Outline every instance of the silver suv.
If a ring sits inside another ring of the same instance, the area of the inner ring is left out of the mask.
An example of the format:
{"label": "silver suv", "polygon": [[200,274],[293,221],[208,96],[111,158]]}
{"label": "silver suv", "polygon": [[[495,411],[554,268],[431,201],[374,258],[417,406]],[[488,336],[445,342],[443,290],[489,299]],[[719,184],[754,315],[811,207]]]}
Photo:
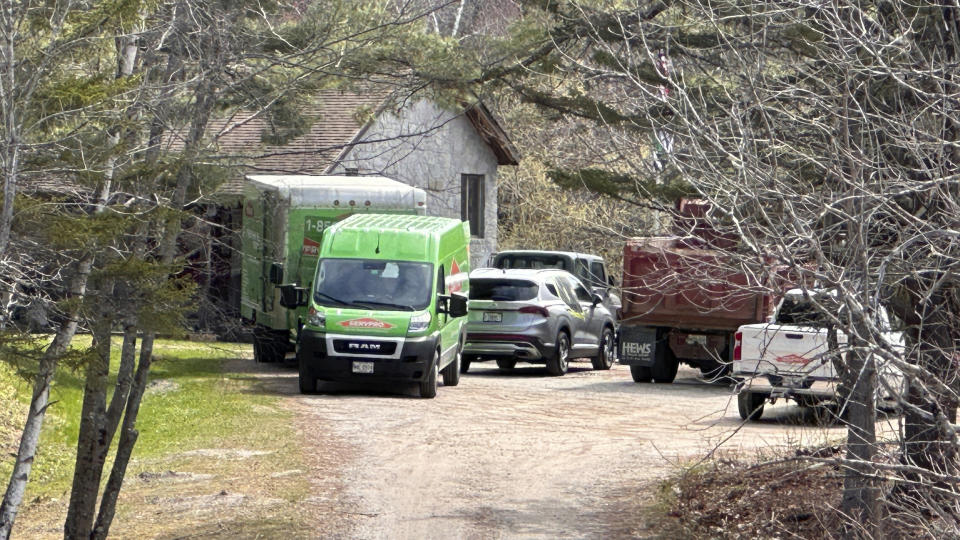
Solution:
{"label": "silver suv", "polygon": [[567,372],[569,359],[590,358],[595,369],[609,369],[614,361],[615,347],[614,343],[615,321],[600,295],[589,291],[580,280],[564,270],[538,270],[481,268],[470,273],[469,303],[466,341],[461,362],[461,372],[466,373],[472,362],[494,360],[502,371],[512,369],[518,361],[545,363],[550,374],[561,375]]}
{"label": "silver suv", "polygon": [[548,269],[552,268],[566,270],[582,281],[589,289],[603,297],[603,303],[619,322],[621,303],[621,299],[615,292],[616,282],[613,276],[609,275],[603,258],[596,255],[574,252],[534,250],[509,250],[494,253],[490,261],[490,266],[502,269]]}

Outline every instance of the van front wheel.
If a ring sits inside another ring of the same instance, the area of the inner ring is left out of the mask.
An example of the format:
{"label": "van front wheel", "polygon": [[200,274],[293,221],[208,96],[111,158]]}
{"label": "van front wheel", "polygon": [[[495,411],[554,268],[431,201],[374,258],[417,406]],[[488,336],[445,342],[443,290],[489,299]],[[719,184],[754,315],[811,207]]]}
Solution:
{"label": "van front wheel", "polygon": [[457,386],[459,383],[461,370],[462,354],[460,345],[458,345],[455,355],[455,357],[453,361],[443,369],[442,376],[444,386]]}
{"label": "van front wheel", "polygon": [[420,397],[430,399],[435,398],[437,394],[437,390],[439,370],[439,351],[435,352],[435,353],[432,361],[428,368],[428,372],[425,378],[419,383]]}
{"label": "van front wheel", "polygon": [[298,362],[298,375],[299,389],[301,394],[312,394],[316,393],[317,384],[317,380],[311,371],[304,366],[302,362]]}

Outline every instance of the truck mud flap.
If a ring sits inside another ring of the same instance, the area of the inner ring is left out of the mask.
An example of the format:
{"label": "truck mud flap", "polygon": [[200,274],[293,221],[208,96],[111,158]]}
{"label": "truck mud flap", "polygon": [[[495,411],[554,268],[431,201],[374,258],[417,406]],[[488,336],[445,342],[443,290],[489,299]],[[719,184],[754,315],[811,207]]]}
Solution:
{"label": "truck mud flap", "polygon": [[633,365],[645,367],[650,367],[654,365],[656,356],[657,338],[656,329],[650,328],[622,326],[620,331],[619,362],[624,365]]}

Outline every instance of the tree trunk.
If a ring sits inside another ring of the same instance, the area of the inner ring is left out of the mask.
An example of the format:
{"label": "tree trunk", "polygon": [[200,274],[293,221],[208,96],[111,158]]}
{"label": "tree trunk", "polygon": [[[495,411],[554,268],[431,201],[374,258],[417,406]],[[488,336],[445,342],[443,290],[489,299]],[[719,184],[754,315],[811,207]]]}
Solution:
{"label": "tree trunk", "polygon": [[[105,310],[98,318],[93,328],[93,345],[94,353],[88,362],[85,371],[85,382],[74,474],[69,507],[64,529],[65,539],[89,538],[93,525],[103,468],[112,439],[113,433],[107,431],[107,394],[110,360],[112,316]],[[112,287],[108,286],[101,289],[102,294],[112,294]]]}
{"label": "tree trunk", "polygon": [[875,364],[872,356],[863,352],[864,343],[852,336],[849,343],[851,350],[846,354],[847,362],[844,384],[849,390],[849,397],[843,405],[847,408],[848,435],[847,446],[847,459],[864,464],[859,467],[851,467],[846,470],[841,508],[846,518],[844,525],[844,537],[852,539],[881,539],[881,530],[879,526],[879,508],[880,492],[876,482],[871,476],[873,472],[869,464],[873,461],[876,449],[876,411],[874,401],[874,393],[877,385]]}
{"label": "tree trunk", "polygon": [[35,379],[32,398],[11,477],[0,508],[0,540],[7,540],[10,536],[28,482],[49,400],[50,386],[61,356],[65,353],[77,330],[81,300],[85,295],[87,282],[93,265],[93,255],[88,255],[78,263],[77,272],[71,283],[70,296],[75,300],[65,322],[60,327],[51,344],[45,351],[39,362],[39,370]]}
{"label": "tree trunk", "polygon": [[115,513],[117,500],[125,477],[126,469],[129,463],[138,435],[135,425],[152,361],[152,338],[149,343],[144,342],[141,347],[139,363],[127,404],[115,459],[110,476],[103,494],[100,508],[92,535],[92,539],[101,540],[106,538]]}
{"label": "tree trunk", "polygon": [[[958,355],[955,342],[957,332],[951,322],[956,320],[956,308],[948,295],[936,293],[919,310],[924,323],[921,328],[912,332],[914,342],[918,343],[916,361],[924,377],[947,384],[947,390],[938,390],[937,385],[927,384],[923,379],[910,381],[907,400],[909,405],[904,416],[904,459],[907,463],[942,474],[955,474],[958,470],[958,457],[955,436],[951,427],[957,421],[958,393]],[[907,476],[913,485],[911,489],[925,489],[931,486],[921,478]]]}

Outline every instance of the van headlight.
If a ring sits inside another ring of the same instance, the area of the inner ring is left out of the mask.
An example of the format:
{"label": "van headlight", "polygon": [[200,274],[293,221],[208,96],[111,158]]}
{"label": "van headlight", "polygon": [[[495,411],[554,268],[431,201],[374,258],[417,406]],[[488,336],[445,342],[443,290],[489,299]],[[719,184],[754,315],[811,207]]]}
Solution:
{"label": "van headlight", "polygon": [[431,315],[429,311],[424,311],[411,317],[408,328],[408,334],[425,331],[429,326],[431,321]]}
{"label": "van headlight", "polygon": [[310,308],[307,321],[307,325],[323,328],[325,327],[326,319],[325,312],[321,312],[314,309],[315,308]]}

